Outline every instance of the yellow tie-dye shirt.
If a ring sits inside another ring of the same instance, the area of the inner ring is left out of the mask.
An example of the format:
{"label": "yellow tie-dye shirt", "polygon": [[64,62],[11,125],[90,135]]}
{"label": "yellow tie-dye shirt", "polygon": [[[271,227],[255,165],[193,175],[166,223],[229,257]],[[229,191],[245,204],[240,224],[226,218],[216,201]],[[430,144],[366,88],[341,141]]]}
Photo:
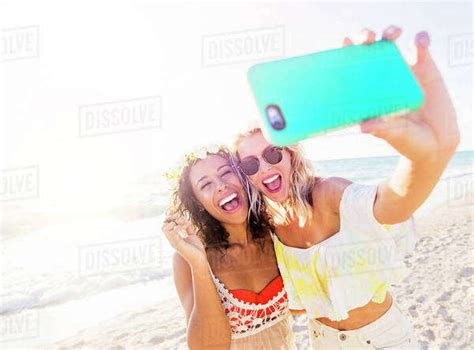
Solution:
{"label": "yellow tie-dye shirt", "polygon": [[385,298],[386,293],[391,284],[400,282],[405,275],[404,257],[414,249],[415,241],[415,227],[413,217],[404,222],[393,225],[383,225],[377,222],[373,214],[373,205],[377,189],[376,185],[365,185],[353,183],[344,190],[340,205],[340,231],[329,238],[306,249],[285,246],[276,235],[272,235],[277,260],[289,299],[290,309],[305,309],[310,318],[326,317],[335,321],[346,319],[350,310],[366,305],[370,301],[381,303]]}

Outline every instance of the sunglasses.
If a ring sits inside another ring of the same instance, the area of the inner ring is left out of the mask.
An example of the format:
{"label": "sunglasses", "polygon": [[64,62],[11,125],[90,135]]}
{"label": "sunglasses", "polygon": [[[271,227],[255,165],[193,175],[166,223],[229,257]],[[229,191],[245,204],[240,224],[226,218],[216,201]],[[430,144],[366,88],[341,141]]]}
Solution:
{"label": "sunglasses", "polygon": [[262,153],[262,155],[258,157],[254,156],[249,156],[240,161],[238,164],[243,173],[249,176],[256,174],[259,170],[260,164],[259,157],[263,158],[268,164],[273,165],[277,164],[282,161],[283,156],[282,152],[282,148],[274,146],[268,146]]}

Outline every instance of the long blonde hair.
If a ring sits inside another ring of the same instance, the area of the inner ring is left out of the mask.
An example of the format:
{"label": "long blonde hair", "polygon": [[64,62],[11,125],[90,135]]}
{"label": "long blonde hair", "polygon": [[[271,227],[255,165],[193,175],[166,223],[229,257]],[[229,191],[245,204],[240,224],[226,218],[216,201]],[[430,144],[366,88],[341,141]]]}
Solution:
{"label": "long blonde hair", "polygon": [[[290,153],[291,159],[291,166],[292,170],[290,178],[289,195],[287,200],[283,203],[277,203],[262,195],[255,186],[248,178],[247,184],[254,188],[250,192],[250,210],[256,212],[260,212],[260,203],[262,203],[262,197],[269,215],[275,225],[281,225],[289,222],[289,220],[297,217],[299,226],[303,227],[305,223],[311,220],[313,212],[312,203],[312,192],[315,182],[320,178],[313,176],[313,168],[310,162],[304,157],[303,150],[300,144],[294,144],[284,147]],[[233,151],[237,158],[240,159],[237,150],[238,145],[246,138],[258,133],[263,133],[259,127],[255,127],[237,136],[233,144]]]}

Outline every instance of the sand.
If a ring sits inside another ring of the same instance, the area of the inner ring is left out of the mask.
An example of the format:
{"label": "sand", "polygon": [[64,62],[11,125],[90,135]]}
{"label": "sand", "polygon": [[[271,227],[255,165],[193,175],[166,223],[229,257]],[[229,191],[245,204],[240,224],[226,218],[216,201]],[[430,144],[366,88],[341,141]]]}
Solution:
{"label": "sand", "polygon": [[[473,213],[474,207],[470,198],[468,203],[445,205],[423,216],[415,216],[418,238],[417,247],[412,256],[407,257],[406,262],[412,271],[403,283],[394,287],[392,293],[414,325],[418,341],[423,349],[469,349],[474,343],[472,315],[474,262],[473,255]],[[176,295],[172,292],[169,299],[154,306],[125,313],[114,319],[97,327],[82,331],[71,337],[47,346],[48,349],[143,349],[147,348],[162,349],[186,349],[186,334],[184,316]],[[305,315],[295,316],[295,330],[299,349],[309,349]]]}

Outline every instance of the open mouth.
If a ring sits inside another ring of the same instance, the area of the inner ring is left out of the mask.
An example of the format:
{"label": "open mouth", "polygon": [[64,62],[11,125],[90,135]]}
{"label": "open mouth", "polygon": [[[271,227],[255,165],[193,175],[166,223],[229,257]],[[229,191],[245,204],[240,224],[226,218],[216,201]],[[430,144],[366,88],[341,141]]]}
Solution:
{"label": "open mouth", "polygon": [[277,192],[281,189],[282,185],[282,180],[280,175],[276,174],[262,181],[263,185],[267,188],[268,191],[272,193]]}
{"label": "open mouth", "polygon": [[232,213],[236,211],[240,208],[240,201],[238,196],[235,192],[220,200],[219,205],[224,211],[228,213]]}

